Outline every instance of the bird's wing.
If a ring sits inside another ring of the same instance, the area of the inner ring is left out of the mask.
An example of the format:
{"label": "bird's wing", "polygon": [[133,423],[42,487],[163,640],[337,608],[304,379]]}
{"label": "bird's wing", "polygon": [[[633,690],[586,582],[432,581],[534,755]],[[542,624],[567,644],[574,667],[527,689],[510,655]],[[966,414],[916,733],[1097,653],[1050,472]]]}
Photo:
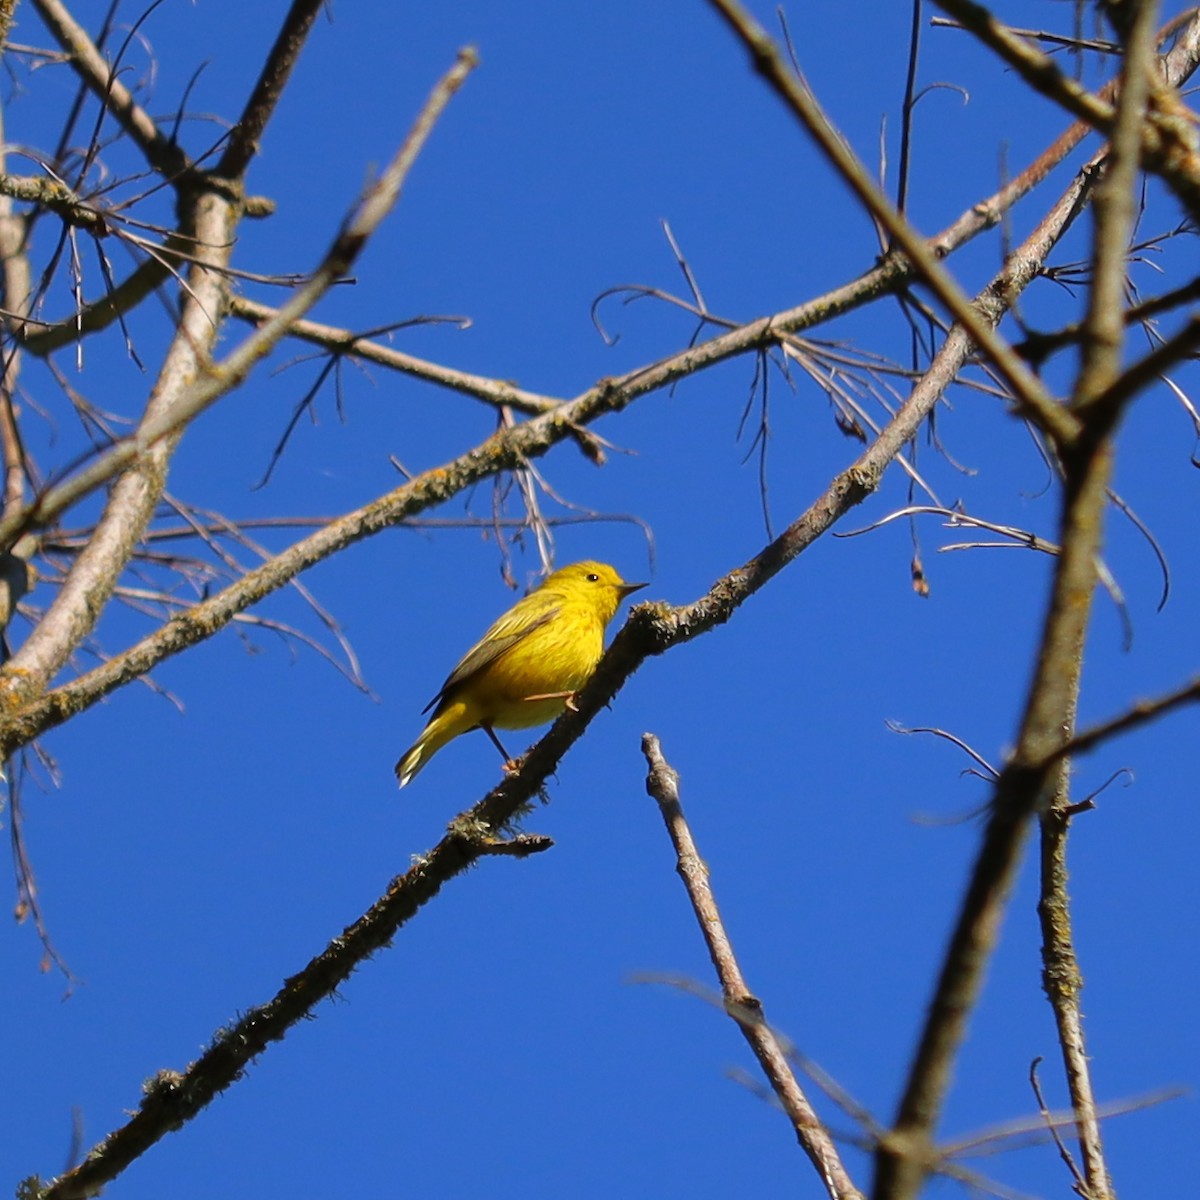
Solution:
{"label": "bird's wing", "polygon": [[[427,712],[445,698],[451,690],[493,662],[532,633],[554,619],[561,609],[555,602],[535,612],[519,604],[499,618],[460,662],[447,678],[438,693],[422,712]],[[526,599],[533,599],[536,594]]]}

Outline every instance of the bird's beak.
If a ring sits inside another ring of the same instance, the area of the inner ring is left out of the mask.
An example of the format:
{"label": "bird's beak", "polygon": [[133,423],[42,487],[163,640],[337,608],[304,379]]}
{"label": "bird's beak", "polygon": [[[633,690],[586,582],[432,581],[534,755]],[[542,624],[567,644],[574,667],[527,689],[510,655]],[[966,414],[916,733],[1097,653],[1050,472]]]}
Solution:
{"label": "bird's beak", "polygon": [[619,588],[622,599],[647,586],[647,583],[622,583]]}

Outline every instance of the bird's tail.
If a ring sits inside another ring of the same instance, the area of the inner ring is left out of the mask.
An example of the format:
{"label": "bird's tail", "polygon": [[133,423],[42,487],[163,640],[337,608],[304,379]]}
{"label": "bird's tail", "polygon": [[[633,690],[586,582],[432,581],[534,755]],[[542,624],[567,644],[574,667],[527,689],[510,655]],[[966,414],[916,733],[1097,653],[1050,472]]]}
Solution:
{"label": "bird's tail", "polygon": [[434,754],[454,738],[474,727],[477,722],[467,715],[467,705],[460,701],[451,704],[436,713],[426,726],[417,740],[396,764],[395,771],[401,788],[405,787],[428,762]]}

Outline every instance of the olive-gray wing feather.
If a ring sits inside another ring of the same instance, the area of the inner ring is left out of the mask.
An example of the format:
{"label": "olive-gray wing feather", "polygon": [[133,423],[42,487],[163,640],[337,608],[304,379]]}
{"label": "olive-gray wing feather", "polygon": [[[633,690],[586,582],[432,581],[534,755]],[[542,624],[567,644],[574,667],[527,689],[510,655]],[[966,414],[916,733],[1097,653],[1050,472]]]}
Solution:
{"label": "olive-gray wing feather", "polygon": [[450,692],[493,662],[557,616],[560,611],[559,605],[553,605],[531,620],[525,613],[509,612],[497,620],[475,646],[471,648],[444,682],[438,693],[422,712],[427,712],[446,698]]}

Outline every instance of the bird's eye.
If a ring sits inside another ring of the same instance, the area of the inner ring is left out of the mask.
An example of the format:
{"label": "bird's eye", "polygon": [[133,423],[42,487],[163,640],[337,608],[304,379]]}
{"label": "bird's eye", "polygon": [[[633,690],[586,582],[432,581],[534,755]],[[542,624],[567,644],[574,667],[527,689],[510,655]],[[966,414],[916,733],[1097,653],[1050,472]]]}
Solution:
{"label": "bird's eye", "polygon": [[594,573],[589,573],[587,576],[587,580],[590,582],[598,582],[599,578],[598,574]]}

